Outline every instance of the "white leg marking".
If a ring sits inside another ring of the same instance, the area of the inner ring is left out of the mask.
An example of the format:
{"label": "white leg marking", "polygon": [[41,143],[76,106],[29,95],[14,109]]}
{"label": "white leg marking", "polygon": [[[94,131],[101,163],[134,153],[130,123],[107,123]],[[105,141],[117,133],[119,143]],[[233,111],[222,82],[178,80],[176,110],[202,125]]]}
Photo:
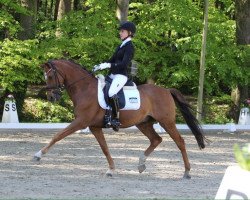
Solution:
{"label": "white leg marking", "polygon": [[36,160],[40,160],[42,156],[42,151],[41,150],[39,151],[36,153],[35,153],[34,157]]}
{"label": "white leg marking", "polygon": [[112,177],[115,172],[115,170],[113,169],[108,169],[106,173],[107,178],[108,177]]}

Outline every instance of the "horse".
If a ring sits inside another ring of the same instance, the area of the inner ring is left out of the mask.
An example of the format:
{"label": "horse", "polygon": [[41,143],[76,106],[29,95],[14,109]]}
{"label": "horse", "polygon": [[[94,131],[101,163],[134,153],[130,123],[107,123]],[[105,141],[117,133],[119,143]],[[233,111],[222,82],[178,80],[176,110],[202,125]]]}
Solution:
{"label": "horse", "polygon": [[[45,75],[46,83],[46,89],[50,91],[47,95],[49,100],[58,100],[61,90],[65,89],[73,103],[75,119],[64,129],[55,134],[49,143],[42,148],[34,155],[34,159],[39,161],[43,155],[47,153],[52,146],[59,141],[77,131],[88,127],[98,142],[101,148],[103,153],[106,157],[108,164],[107,176],[113,176],[115,171],[115,165],[104,136],[103,129],[103,119],[105,114],[105,110],[99,106],[97,93],[98,85],[98,80],[94,74],[75,62],[68,60],[60,59],[56,59],[47,62],[41,65]],[[184,140],[176,128],[176,102],[187,124],[191,130],[197,142],[200,149],[205,148],[206,139],[199,123],[192,113],[192,109],[190,105],[179,90],[172,88],[167,89],[153,84],[143,84],[137,86],[141,100],[141,104],[138,110],[120,110],[120,116],[121,128],[127,128],[135,125],[149,140],[150,144],[146,150],[139,156],[138,170],[141,174],[146,168],[146,159],[162,141],[162,137],[154,130],[153,124],[158,122],[170,136],[176,144],[180,151],[183,159],[185,169],[183,178],[190,179],[190,165],[186,149]]]}

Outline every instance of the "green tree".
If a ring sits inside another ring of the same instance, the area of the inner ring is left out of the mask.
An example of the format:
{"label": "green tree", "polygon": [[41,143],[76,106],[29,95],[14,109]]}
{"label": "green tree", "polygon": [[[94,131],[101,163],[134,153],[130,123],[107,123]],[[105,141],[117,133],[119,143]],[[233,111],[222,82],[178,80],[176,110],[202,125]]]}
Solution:
{"label": "green tree", "polygon": [[26,40],[34,38],[34,30],[35,28],[34,23],[36,16],[36,4],[32,1],[27,0],[22,2],[22,5],[14,1],[2,0],[0,3],[3,9],[0,16],[4,19],[2,25],[1,30],[3,34],[3,39],[0,43],[1,48],[0,53],[1,60],[0,61],[0,84],[4,91],[1,98],[1,107],[3,107],[4,102],[4,98],[10,93],[14,94],[16,101],[18,111],[21,116],[22,111],[22,107],[24,100],[28,82],[36,82],[38,73],[35,65],[37,64],[36,60],[37,56],[35,55],[36,49],[36,40]]}
{"label": "green tree", "polygon": [[[67,12],[57,21],[60,0],[37,1],[37,13],[31,8],[27,8],[21,5],[19,0],[0,0],[0,47],[0,86],[4,91],[7,87],[11,92],[16,89],[14,82],[19,81],[18,87],[28,83],[37,83],[43,79],[39,65],[49,59],[64,58],[72,59],[90,69],[96,64],[107,60],[119,43],[117,27],[119,23],[116,14],[117,6],[120,1],[78,0],[70,1],[71,12]],[[198,86],[200,55],[202,36],[203,9],[204,3],[200,0],[138,0],[129,2],[127,19],[133,21],[137,26],[137,31],[134,41],[136,49],[135,59],[138,64],[139,71],[136,80],[139,84],[151,79],[158,85],[166,87],[176,87],[186,94],[197,95]],[[239,84],[244,85],[249,78],[248,61],[249,49],[245,46],[237,46],[235,38],[236,27],[235,22],[235,5],[233,0],[210,0],[209,11],[209,22],[207,43],[206,68],[204,87],[204,96],[208,98],[213,95],[230,94],[232,88]],[[36,24],[29,23],[30,27],[36,32],[35,37],[22,40],[18,37],[18,32],[27,30],[20,21],[20,13],[32,18],[36,17]],[[60,37],[56,37],[56,32],[60,27]]]}

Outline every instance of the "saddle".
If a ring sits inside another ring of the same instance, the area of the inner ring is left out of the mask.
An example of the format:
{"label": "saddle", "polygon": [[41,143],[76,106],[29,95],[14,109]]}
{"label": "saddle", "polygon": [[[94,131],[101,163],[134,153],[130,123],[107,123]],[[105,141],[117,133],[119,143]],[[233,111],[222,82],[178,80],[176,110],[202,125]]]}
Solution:
{"label": "saddle", "polygon": [[[128,80],[124,87],[117,93],[119,105],[120,110],[136,110],[140,108],[140,95],[136,85],[132,80]],[[112,80],[108,75],[105,79],[103,75],[99,74],[98,76],[97,74],[98,82],[98,101],[100,106],[104,109],[109,109],[108,91],[112,82]]]}

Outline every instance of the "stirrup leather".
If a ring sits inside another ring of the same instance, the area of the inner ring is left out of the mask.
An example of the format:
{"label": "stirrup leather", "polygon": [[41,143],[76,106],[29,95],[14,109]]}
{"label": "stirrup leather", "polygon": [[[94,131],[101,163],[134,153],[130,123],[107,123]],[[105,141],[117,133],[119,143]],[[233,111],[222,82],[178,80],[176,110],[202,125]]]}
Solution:
{"label": "stirrup leather", "polygon": [[111,125],[113,128],[113,130],[118,131],[119,131],[119,127],[121,124],[119,121],[119,108],[118,97],[119,96],[115,95],[113,96],[108,100],[110,100],[110,104],[112,108],[112,114]]}
{"label": "stirrup leather", "polygon": [[111,125],[111,119],[112,121],[111,116],[111,111],[112,113],[111,109],[106,109],[106,111],[104,117],[104,126],[105,128],[109,128],[113,125]]}

